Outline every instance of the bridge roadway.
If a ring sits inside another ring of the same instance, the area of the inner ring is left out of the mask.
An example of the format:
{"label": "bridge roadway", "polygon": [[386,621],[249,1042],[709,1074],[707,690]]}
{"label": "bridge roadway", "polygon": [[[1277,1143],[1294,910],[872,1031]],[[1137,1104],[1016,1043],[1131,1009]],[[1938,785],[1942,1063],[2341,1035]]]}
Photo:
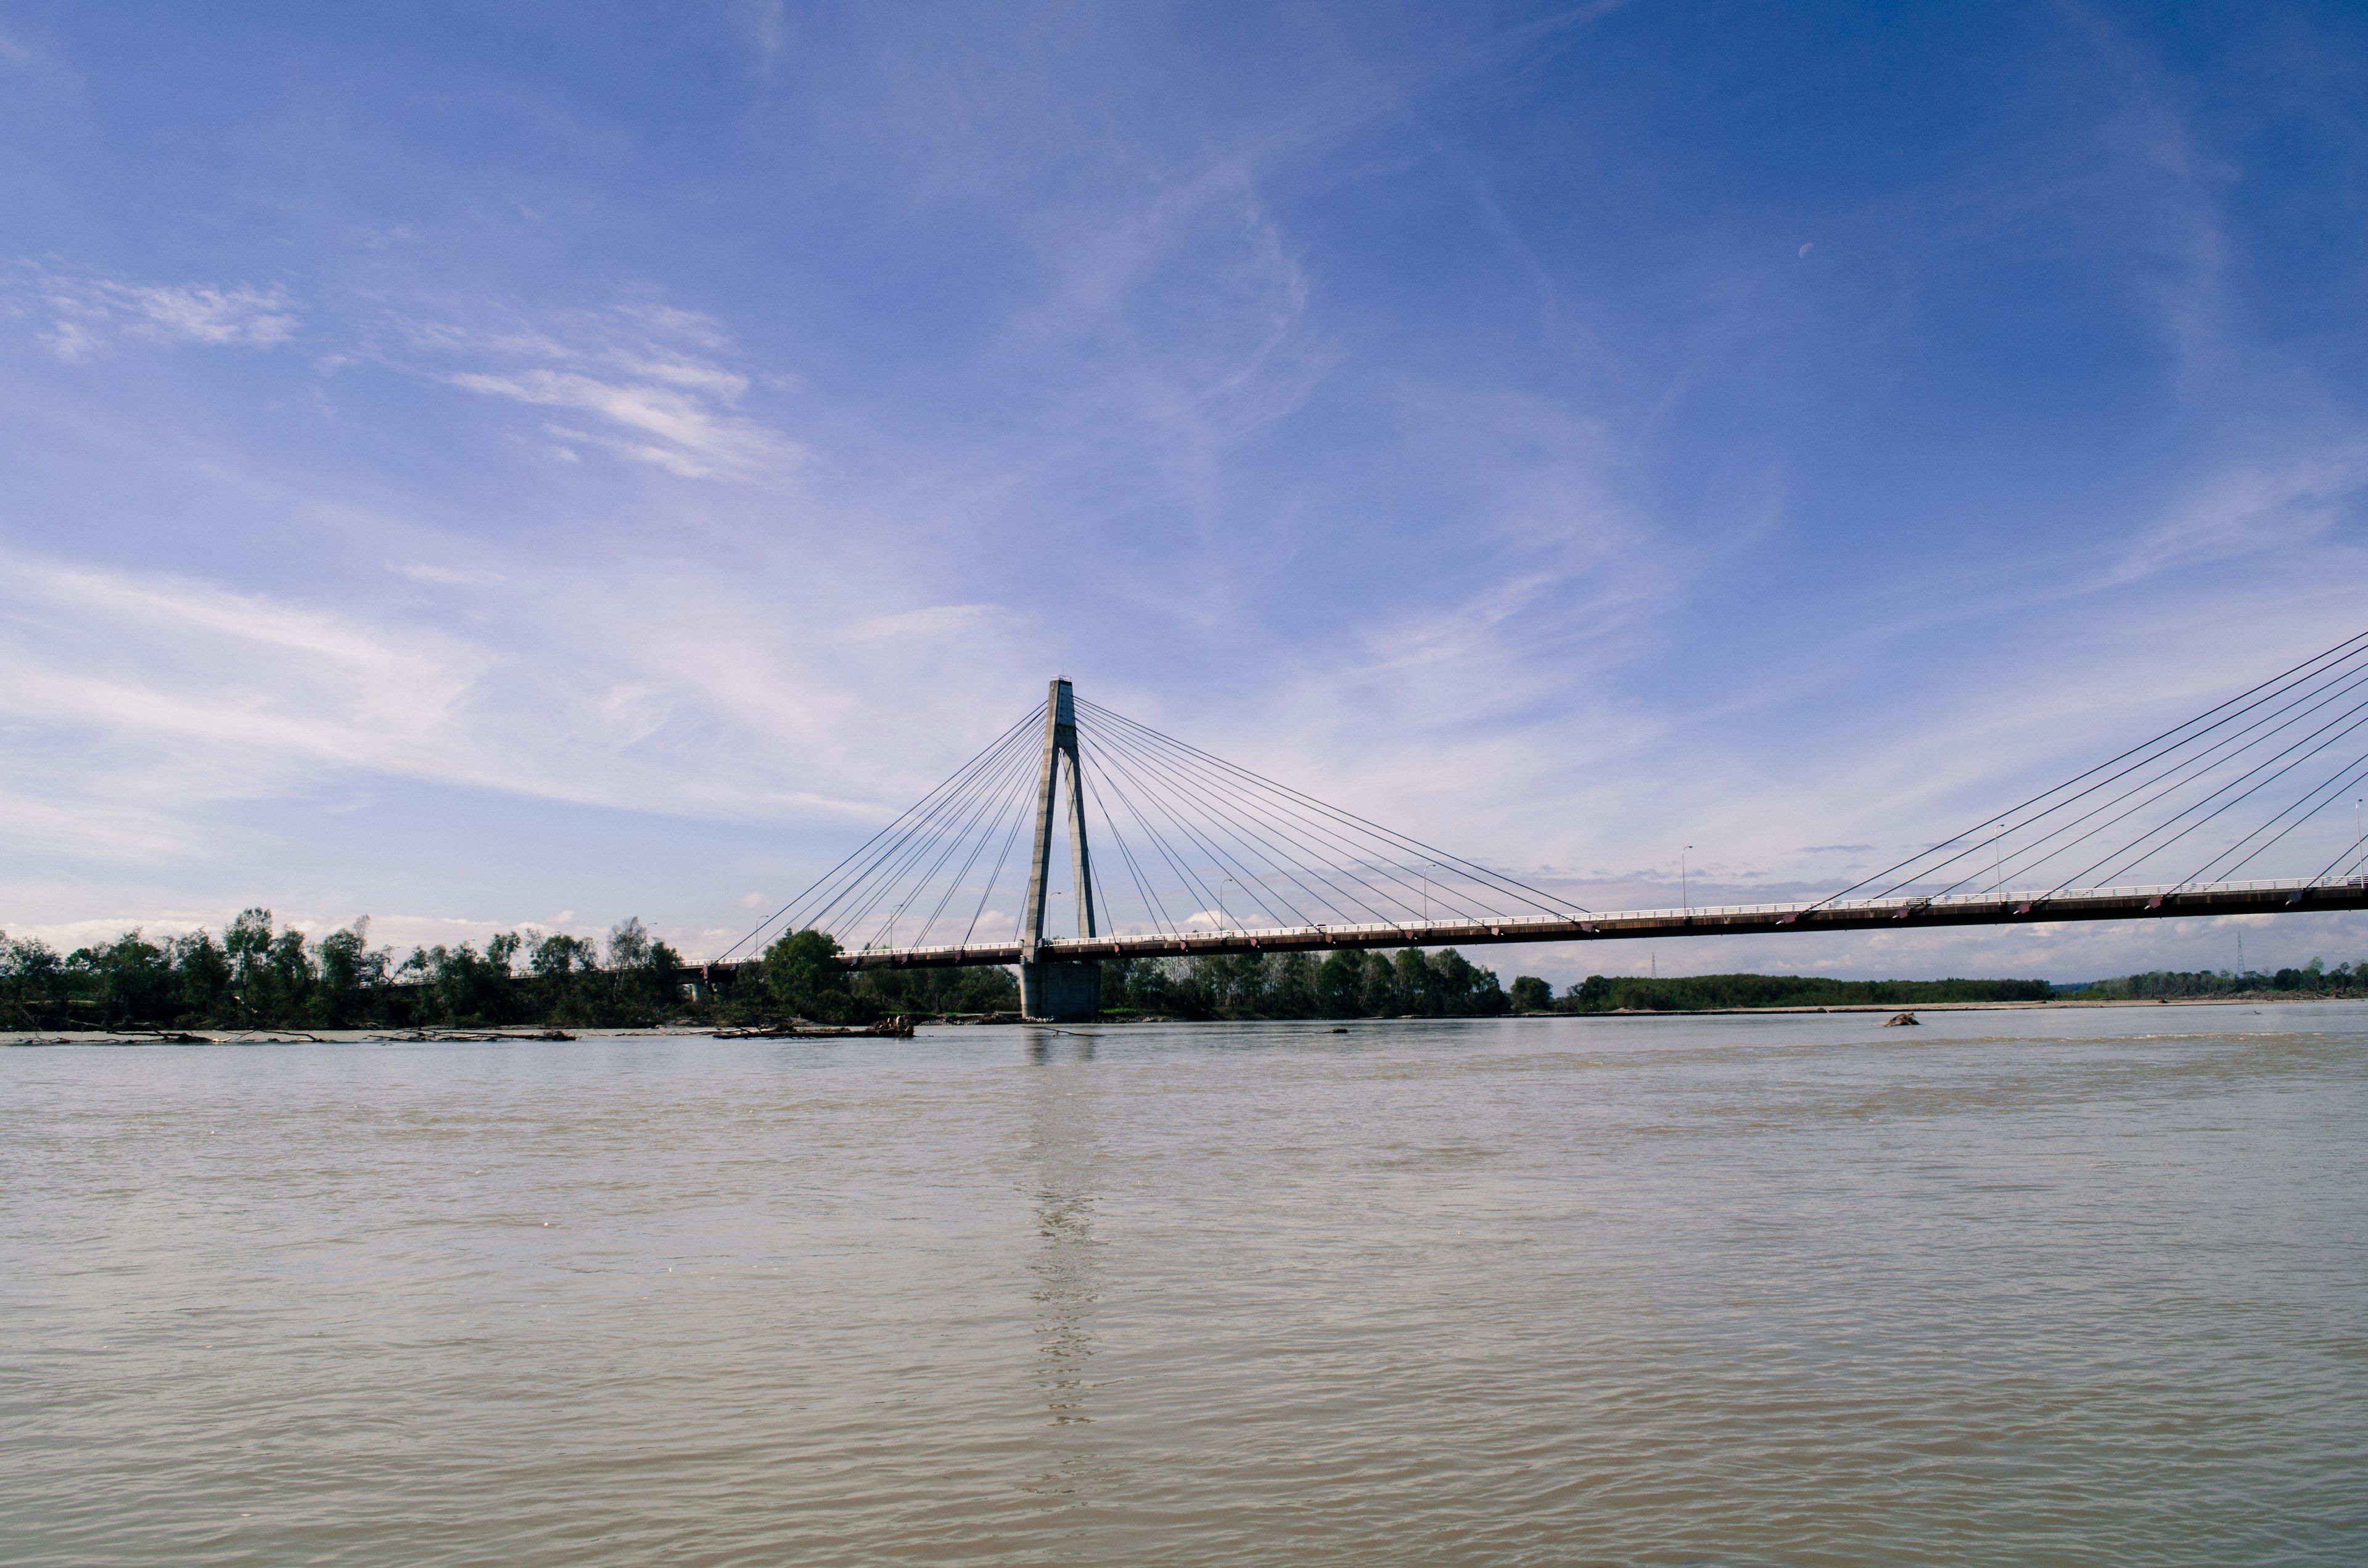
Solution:
{"label": "bridge roadway", "polygon": [[[2060,892],[1710,907],[1551,917],[1429,920],[1393,924],[1212,930],[1044,940],[1035,957],[1051,961],[1322,950],[1804,933],[2315,912],[2368,909],[2368,880],[2355,878],[2340,884],[2286,881],[2074,890]],[[1011,943],[862,949],[840,955],[839,965],[848,970],[1014,965],[1023,960],[1022,944]],[[712,963],[701,967],[710,980],[728,980],[741,964]]]}

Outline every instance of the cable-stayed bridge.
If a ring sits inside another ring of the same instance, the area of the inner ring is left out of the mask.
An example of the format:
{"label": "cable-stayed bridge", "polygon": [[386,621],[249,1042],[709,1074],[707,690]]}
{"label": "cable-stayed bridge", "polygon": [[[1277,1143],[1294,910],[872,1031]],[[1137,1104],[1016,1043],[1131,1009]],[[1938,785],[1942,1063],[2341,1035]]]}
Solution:
{"label": "cable-stayed bridge", "polygon": [[1601,912],[1326,803],[1077,697],[1066,679],[952,776],[704,969],[713,980],[757,958],[770,937],[807,928],[831,935],[848,969],[1018,964],[1027,1014],[1057,1020],[1093,1015],[1103,960],[1378,948],[1856,930],[2354,909],[2368,906],[2361,795],[2368,793],[2368,633],[2362,633],[1873,875],[1819,899],[1790,903]]}

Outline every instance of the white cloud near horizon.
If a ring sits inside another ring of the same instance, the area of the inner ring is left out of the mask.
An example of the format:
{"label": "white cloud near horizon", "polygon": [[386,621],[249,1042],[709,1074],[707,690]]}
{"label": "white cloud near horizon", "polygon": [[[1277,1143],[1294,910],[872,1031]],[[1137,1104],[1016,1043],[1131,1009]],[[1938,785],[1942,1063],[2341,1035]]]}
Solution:
{"label": "white cloud near horizon", "polygon": [[[210,801],[269,798],[344,777],[384,776],[662,814],[769,822],[802,812],[857,822],[901,810],[870,767],[794,768],[790,756],[870,724],[861,693],[877,679],[916,678],[931,661],[962,662],[1009,636],[1010,619],[992,606],[947,606],[886,617],[845,613],[781,640],[758,599],[682,574],[643,574],[611,586],[597,563],[555,593],[552,571],[511,562],[507,571],[409,568],[403,574],[435,585],[529,584],[564,608],[542,618],[531,594],[493,623],[310,606],[181,576],[119,571],[0,552],[0,653],[12,676],[0,688],[0,725],[41,735],[43,754],[81,757],[125,778],[119,812],[146,821],[140,833],[97,808],[106,788],[85,788],[77,809],[23,801],[0,823],[0,846],[137,858],[199,852],[199,840],[170,824]],[[183,784],[142,801],[169,758]],[[1033,699],[1016,681],[1006,694],[1014,714]],[[926,755],[900,787],[926,790]],[[942,714],[926,710],[914,722],[926,730]]]}

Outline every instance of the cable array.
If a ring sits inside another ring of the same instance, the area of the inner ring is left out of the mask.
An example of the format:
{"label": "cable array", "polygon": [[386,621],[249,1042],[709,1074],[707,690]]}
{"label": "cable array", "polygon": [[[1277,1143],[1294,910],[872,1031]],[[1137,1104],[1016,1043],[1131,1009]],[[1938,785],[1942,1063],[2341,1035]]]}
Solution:
{"label": "cable array", "polygon": [[[1088,701],[1075,701],[1096,926],[1104,935],[1160,935],[1585,914],[1577,905],[1263,777]],[[1019,941],[1033,852],[1045,710],[1041,703],[939,786],[718,958],[759,952],[769,934],[812,928],[828,932],[847,951]],[[1054,811],[1048,896],[1068,897],[1067,809]],[[1045,936],[1069,936],[1076,917],[1064,901],[1047,910]]]}
{"label": "cable array", "polygon": [[[1045,707],[1041,703],[913,806],[901,813],[818,880],[717,957],[719,961],[760,950],[768,934],[812,928],[829,932],[847,949],[917,945],[944,940],[968,941],[977,932],[1029,822]],[[972,883],[986,849],[1000,834],[1001,850],[978,884],[979,895],[955,937],[947,935],[964,906],[957,895]]]}
{"label": "cable array", "polygon": [[1102,828],[1105,904],[1111,851],[1127,870],[1133,929],[1166,934],[1209,929],[1337,926],[1583,914],[1582,908],[1497,871],[1362,818],[1207,753],[1081,698],[1076,703],[1091,811]]}
{"label": "cable array", "polygon": [[[2368,632],[2339,643],[2204,712],[1818,902],[1988,892],[2044,898],[2073,889],[2140,883],[2173,888],[2235,880],[2344,796],[2368,788]],[[2315,835],[2320,854],[2340,840],[2334,858],[2301,868],[2313,882],[2357,877],[2367,856],[2355,812],[2354,833]]]}

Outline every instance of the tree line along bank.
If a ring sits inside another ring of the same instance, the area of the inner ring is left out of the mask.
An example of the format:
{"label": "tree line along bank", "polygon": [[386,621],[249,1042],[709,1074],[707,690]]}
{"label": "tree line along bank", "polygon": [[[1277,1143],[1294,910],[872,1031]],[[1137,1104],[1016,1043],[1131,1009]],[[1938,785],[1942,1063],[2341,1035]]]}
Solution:
{"label": "tree line along bank", "polygon": [[[38,940],[0,937],[0,1028],[40,1030],[196,1027],[344,1028],[519,1025],[621,1027],[700,1021],[737,1025],[789,1017],[854,1025],[892,1016],[979,1015],[1017,1011],[1019,989],[1010,971],[992,968],[849,971],[837,965],[838,944],[820,931],[784,935],[726,985],[692,985],[698,971],[632,918],[600,940],[529,929],[498,934],[484,943],[416,947],[406,958],[369,944],[366,919],[313,939],[256,907],[239,914],[219,940],[205,930],[154,940],[136,930],[62,955]],[[2063,991],[2039,980],[1843,981],[1788,975],[1593,976],[1558,994],[1540,977],[1518,976],[1509,986],[1456,951],[1413,949],[1106,960],[1100,995],[1107,1017],[1212,1019],[1453,1017],[2046,999]],[[2368,963],[2328,970],[2318,960],[2271,975],[2162,971],[2091,983],[2081,996],[2128,997],[2368,991]]]}

